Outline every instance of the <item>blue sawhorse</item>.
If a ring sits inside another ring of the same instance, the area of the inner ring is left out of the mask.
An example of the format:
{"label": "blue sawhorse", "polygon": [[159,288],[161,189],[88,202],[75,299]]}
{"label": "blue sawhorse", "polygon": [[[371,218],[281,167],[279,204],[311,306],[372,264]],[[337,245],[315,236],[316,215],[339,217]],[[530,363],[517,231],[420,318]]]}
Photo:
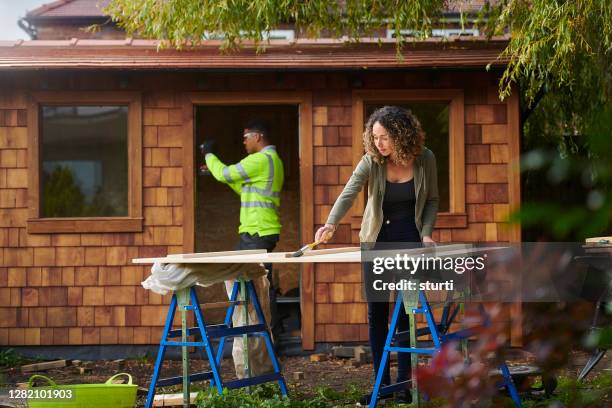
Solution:
{"label": "blue sawhorse", "polygon": [[[210,386],[215,388],[219,394],[226,388],[233,389],[275,381],[279,384],[282,395],[287,396],[287,388],[272,343],[268,328],[252,282],[240,279],[235,281],[233,287],[224,323],[217,325],[206,325],[194,287],[179,290],[173,294],[169,308],[146,401],[145,408],[151,408],[157,387],[183,384],[183,403],[185,408],[189,408],[190,400],[189,386],[192,381],[210,380]],[[243,337],[244,343],[245,369],[248,373],[248,335],[263,337],[274,369],[272,373],[225,382],[221,378],[220,366],[223,355],[225,340],[229,337]],[[182,376],[163,379],[159,377],[166,350],[169,346],[182,347]],[[189,364],[188,347],[203,347],[211,367],[211,371],[189,374]],[[236,327],[232,326],[232,316],[237,305],[243,305],[245,314],[245,325]],[[258,317],[258,323],[248,325],[248,310],[249,300],[252,304]],[[181,329],[171,330],[172,325],[177,307],[181,313]],[[186,311],[193,311],[197,325],[193,327],[187,327]],[[219,339],[219,344],[215,353],[211,339]],[[187,336],[199,336],[202,341],[188,341]],[[181,341],[168,341],[174,337],[181,337]],[[242,300],[237,300],[240,291]]]}
{"label": "blue sawhorse", "polygon": [[[419,397],[416,380],[416,369],[419,355],[433,355],[441,350],[442,346],[447,342],[454,341],[461,341],[465,352],[467,352],[467,339],[476,333],[470,328],[463,329],[453,333],[449,333],[450,326],[458,314],[459,305],[454,304],[455,308],[451,308],[451,303],[447,300],[445,304],[440,323],[436,323],[431,308],[424,292],[419,290],[406,293],[398,290],[390,325],[370,401],[369,408],[376,407],[379,397],[405,390],[410,382],[412,386],[412,396],[414,407],[419,408]],[[397,383],[383,386],[382,381],[386,366],[389,362],[390,352],[405,353],[411,353],[412,379]],[[503,384],[508,390],[515,405],[520,408],[522,404],[519,395],[508,368],[505,363],[499,367],[503,380]],[[396,333],[397,325],[403,306],[410,318],[409,331]],[[431,335],[434,347],[417,347],[417,338],[426,335]],[[421,314],[425,315],[427,326],[417,330],[415,314]],[[483,325],[488,326],[490,322],[481,303],[480,310],[483,317]],[[403,347],[399,344],[408,338],[410,339],[410,347]]]}

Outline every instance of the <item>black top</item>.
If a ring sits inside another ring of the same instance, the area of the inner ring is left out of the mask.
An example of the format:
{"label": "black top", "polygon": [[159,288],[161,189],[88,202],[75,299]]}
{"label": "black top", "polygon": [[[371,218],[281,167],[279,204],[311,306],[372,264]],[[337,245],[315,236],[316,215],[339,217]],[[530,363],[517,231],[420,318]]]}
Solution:
{"label": "black top", "polygon": [[415,214],[416,196],[414,179],[404,182],[394,183],[386,181],[385,193],[383,201],[383,225],[378,237],[378,242],[420,242],[420,235],[415,223]]}

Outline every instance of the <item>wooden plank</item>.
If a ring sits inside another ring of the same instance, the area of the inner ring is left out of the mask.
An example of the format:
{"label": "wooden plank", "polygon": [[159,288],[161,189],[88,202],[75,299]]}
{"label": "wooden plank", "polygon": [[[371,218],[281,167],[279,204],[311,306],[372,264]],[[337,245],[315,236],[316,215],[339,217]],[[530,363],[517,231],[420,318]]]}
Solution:
{"label": "wooden plank", "polygon": [[[178,393],[174,394],[159,394],[155,395],[152,406],[157,407],[183,407],[184,401],[183,393]],[[190,401],[190,405],[195,405],[195,401],[197,397],[198,393],[196,392],[191,392],[189,397]]]}
{"label": "wooden plank", "polygon": [[[308,93],[301,96],[299,108],[300,120],[300,135],[299,139],[300,157],[300,224],[303,237],[314,237],[314,192],[313,127],[314,123],[312,101],[312,95]],[[306,264],[301,266],[301,298],[302,320],[302,346],[304,350],[313,350],[315,346],[315,280],[314,265]]]}
{"label": "wooden plank", "polygon": [[[520,208],[521,199],[520,186],[520,168],[519,164],[520,156],[520,140],[521,128],[518,89],[515,87],[507,102],[507,117],[508,119],[507,128],[509,151],[509,159],[508,170],[509,174],[508,183],[508,194],[510,207],[510,211],[514,211]],[[511,226],[511,242],[521,242],[521,225],[516,223]]]}
{"label": "wooden plank", "polygon": [[596,237],[588,238],[584,241],[588,244],[597,244],[597,246],[605,245],[608,246],[612,241],[612,236],[605,236],[603,237]]}
{"label": "wooden plank", "polygon": [[[347,247],[345,248],[334,248],[311,251],[316,253],[308,256],[296,257],[286,257],[294,252],[287,252],[252,254],[240,255],[236,256],[232,255],[201,258],[173,258],[169,257],[151,258],[139,258],[131,260],[133,263],[142,264],[150,264],[155,262],[168,263],[201,264],[226,263],[302,263],[306,265],[314,263],[361,263],[361,247]],[[472,252],[477,252],[481,250],[477,248],[471,248],[470,245],[462,244],[453,244],[411,249],[401,252],[410,255],[419,256],[422,254],[449,255]],[[397,250],[384,250],[379,253],[383,256],[387,253],[391,256],[397,253]],[[476,226],[482,226],[483,238],[484,240],[484,224],[473,224],[470,228],[476,228]],[[462,232],[465,230],[452,230]],[[467,238],[462,241],[469,241]]]}
{"label": "wooden plank", "polygon": [[[508,183],[508,192],[510,211],[514,211],[520,208],[520,168],[519,164],[520,154],[520,141],[521,127],[518,88],[515,87],[507,102],[507,131],[509,150],[509,159],[508,170],[509,174]],[[523,345],[522,310],[522,305],[519,303],[512,303],[510,307],[511,326],[510,339],[511,345],[515,347],[519,347]],[[517,222],[509,226],[509,238],[510,242],[521,242],[521,226]]]}
{"label": "wooden plank", "polygon": [[465,128],[464,123],[464,97],[463,90],[455,90],[449,94],[452,98],[450,102],[449,113],[449,169],[450,173],[449,177],[450,183],[449,189],[450,193],[450,211],[454,213],[465,213],[465,153],[464,132]]}
{"label": "wooden plank", "polygon": [[266,249],[255,249],[251,250],[224,251],[212,252],[197,253],[177,254],[170,254],[165,257],[169,259],[176,258],[177,260],[184,259],[207,258],[211,257],[224,256],[229,256],[251,254],[258,254],[267,253]]}
{"label": "wooden plank", "polygon": [[[128,206],[129,216],[133,218],[142,218],[143,206],[143,190],[142,186],[143,182],[142,177],[143,173],[142,160],[142,134],[143,130],[142,121],[142,98],[140,93],[132,92],[134,93],[123,94],[129,99],[128,114],[128,170],[129,174],[128,197]],[[142,231],[142,224],[139,230]]]}
{"label": "wooden plank", "polygon": [[[352,95],[352,160],[353,168],[355,168],[361,159],[364,153],[362,138],[362,134],[364,126],[364,100],[361,94],[355,91],[354,91]],[[363,191],[358,194],[352,207],[347,214],[350,216],[361,216],[365,208],[365,191]]]}
{"label": "wooden plank", "polygon": [[220,308],[226,309],[233,304],[236,305],[240,305],[244,303],[240,301],[230,302],[232,301],[221,301],[219,302],[214,302],[202,304],[200,304],[200,308],[203,310],[207,310],[222,309]]}
{"label": "wooden plank", "polygon": [[40,136],[38,119],[39,115],[38,102],[32,96],[28,100],[28,147],[28,182],[29,186],[28,191],[28,196],[29,218],[39,218],[39,195],[40,190],[39,181],[40,170],[39,165],[39,136]]}
{"label": "wooden plank", "polygon": [[[340,248],[333,248],[317,250],[308,250],[303,253],[302,257],[316,256],[320,255],[329,254],[335,254],[352,252],[359,251],[361,247],[342,247]],[[292,258],[293,256],[293,252],[286,252],[281,256],[281,253],[271,253],[270,256],[277,256],[281,257]]]}
{"label": "wooden plank", "polygon": [[58,360],[52,361],[45,362],[26,365],[21,366],[21,372],[24,373],[49,370],[49,369],[66,367],[68,365],[67,360]]}

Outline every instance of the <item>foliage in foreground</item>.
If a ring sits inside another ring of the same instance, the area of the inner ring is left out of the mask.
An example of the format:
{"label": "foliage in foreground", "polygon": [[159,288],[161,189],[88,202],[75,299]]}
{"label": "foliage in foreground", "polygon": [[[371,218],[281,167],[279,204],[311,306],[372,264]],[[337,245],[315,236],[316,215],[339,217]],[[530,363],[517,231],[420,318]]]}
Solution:
{"label": "foliage in foreground", "polygon": [[524,401],[523,408],[547,408],[553,406],[559,406],[558,402],[567,407],[584,408],[605,406],[612,403],[612,374],[604,372],[590,380],[579,382],[575,378],[561,377],[558,380],[558,385],[555,394],[552,398],[538,401],[530,400]]}
{"label": "foliage in foreground", "polygon": [[425,35],[431,31],[431,24],[449,0],[398,1],[394,0],[350,0],[342,2],[335,0],[304,1],[300,0],[235,0],[229,1],[207,0],[112,0],[105,11],[129,33],[159,39],[178,48],[210,38],[223,40],[222,49],[237,49],[244,40],[254,40],[261,51],[265,46],[269,31],[285,24],[293,24],[298,32],[304,32],[310,37],[332,36],[339,37],[345,35],[352,40],[368,35],[383,24],[396,31],[398,48],[402,42],[400,29],[413,28]]}
{"label": "foliage in foreground", "polygon": [[[277,385],[268,385],[253,387],[251,393],[247,393],[244,389],[234,390],[225,390],[222,395],[217,395],[215,391],[208,390],[200,392],[197,400],[198,408],[225,408],[229,407],[252,408],[330,408],[353,407],[361,395],[369,390],[351,383],[344,392],[339,392],[327,387],[319,387],[316,391],[316,395],[309,398],[293,393],[290,399],[281,397]],[[523,407],[528,408],[545,408],[562,406],[566,407],[585,408],[604,406],[612,401],[612,375],[605,372],[589,380],[580,382],[573,378],[565,377],[558,378],[558,386],[555,394],[550,398],[529,399],[523,397]],[[427,406],[432,408],[444,405],[443,399],[430,400]],[[407,407],[413,405],[389,404],[385,407]],[[511,407],[512,405],[507,398],[495,406],[504,406],[507,401]]]}

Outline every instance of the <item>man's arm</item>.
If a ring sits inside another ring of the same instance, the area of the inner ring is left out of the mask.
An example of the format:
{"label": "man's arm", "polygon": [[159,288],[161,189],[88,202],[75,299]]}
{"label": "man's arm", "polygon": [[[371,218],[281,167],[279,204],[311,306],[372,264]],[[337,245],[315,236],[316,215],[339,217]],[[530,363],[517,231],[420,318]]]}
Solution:
{"label": "man's arm", "polygon": [[206,165],[215,179],[230,186],[237,194],[241,194],[241,188],[244,183],[249,183],[256,176],[257,160],[256,155],[252,154],[246,157],[237,164],[230,165],[226,165],[215,155],[209,152],[205,157]]}

